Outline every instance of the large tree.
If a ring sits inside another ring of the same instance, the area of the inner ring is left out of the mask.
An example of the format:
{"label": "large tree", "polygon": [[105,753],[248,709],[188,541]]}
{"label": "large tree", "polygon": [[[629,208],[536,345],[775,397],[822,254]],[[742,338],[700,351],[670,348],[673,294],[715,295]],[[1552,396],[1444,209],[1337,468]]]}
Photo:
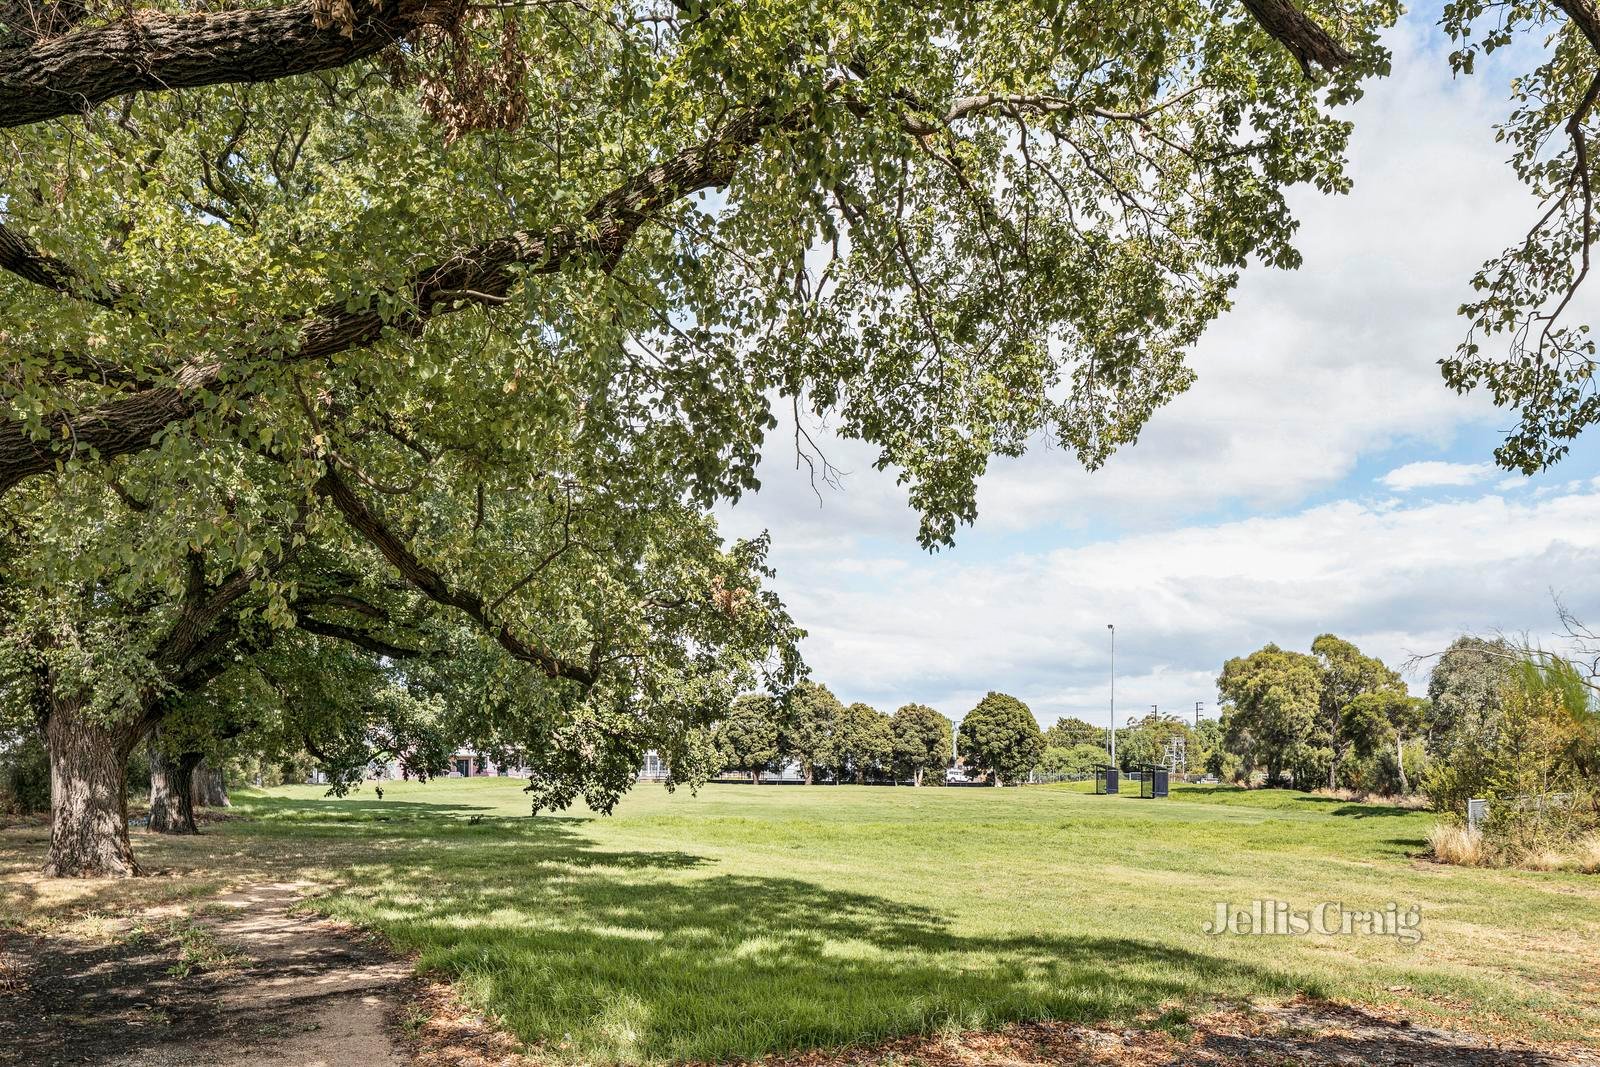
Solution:
{"label": "large tree", "polygon": [[992,776],[994,786],[1002,786],[1007,783],[1020,784],[1037,764],[1044,751],[1043,735],[1033,714],[1025,703],[1010,695],[990,691],[963,719],[958,732],[959,749],[969,768],[982,770]]}
{"label": "large tree", "polygon": [[929,706],[911,702],[897,709],[892,720],[894,756],[898,772],[910,775],[915,786],[922,786],[926,772],[946,767],[953,757],[953,733],[951,721]]}
{"label": "large tree", "polygon": [[1192,380],[1184,354],[1219,312],[1248,261],[1295,266],[1288,186],[1343,190],[1347,125],[1331,113],[1387,62],[1375,35],[1394,15],[1388,2],[1177,1],[1144,10],[1027,0],[982,5],[845,0],[826,11],[790,0],[516,5],[310,3],[215,12],[16,2],[0,18],[0,122],[9,169],[0,222],[0,328],[7,346],[0,466],[11,584],[42,605],[22,657],[61,793],[54,871],[131,870],[121,834],[122,761],[237,617],[243,630],[294,625],[293,558],[307,540],[454,613],[502,658],[493,689],[552,757],[537,796],[561,804],[582,787],[613,797],[630,752],[653,732],[686,737],[767,667],[792,675],[793,627],[761,588],[763,545],[723,545],[706,509],[750,488],[775,401],[788,408],[804,448],[806,419],[826,417],[900,472],[932,546],[975,515],[975,484],[989,460],[1048,432],[1093,468]]}
{"label": "large tree", "polygon": [[805,679],[796,684],[783,700],[780,715],[780,745],[783,756],[797,762],[806,785],[813,785],[818,771],[834,765],[838,759],[838,732],[845,708],[828,687],[811,679]]}
{"label": "large tree", "polygon": [[1436,755],[1447,757],[1459,744],[1468,743],[1484,747],[1490,744],[1497,729],[1508,687],[1512,685],[1520,654],[1505,641],[1464,635],[1452,642],[1432,666],[1427,693],[1432,706],[1428,746]]}
{"label": "large tree", "polygon": [[1331,634],[1322,634],[1313,640],[1310,653],[1317,659],[1320,675],[1318,721],[1312,745],[1318,752],[1319,762],[1326,762],[1327,788],[1337,788],[1339,770],[1354,743],[1345,727],[1350,703],[1363,695],[1390,694],[1402,700],[1406,695],[1405,687],[1399,675],[1376,658],[1364,655],[1354,644]]}
{"label": "large tree", "polygon": [[767,694],[741,694],[732,702],[726,714],[715,728],[715,738],[723,769],[740,771],[749,774],[753,784],[759,784],[761,774],[776,769],[780,760],[780,707],[777,699]]}
{"label": "large tree", "polygon": [[867,704],[856,702],[844,708],[838,720],[833,748],[833,761],[841,778],[848,778],[859,784],[864,783],[868,775],[892,774],[895,737],[890,717]]}
{"label": "large tree", "polygon": [[1216,684],[1222,699],[1225,745],[1242,759],[1246,773],[1256,767],[1264,767],[1268,786],[1282,786],[1285,769],[1316,741],[1320,696],[1321,671],[1316,657],[1282,649],[1271,643],[1248,656],[1227,660]]}

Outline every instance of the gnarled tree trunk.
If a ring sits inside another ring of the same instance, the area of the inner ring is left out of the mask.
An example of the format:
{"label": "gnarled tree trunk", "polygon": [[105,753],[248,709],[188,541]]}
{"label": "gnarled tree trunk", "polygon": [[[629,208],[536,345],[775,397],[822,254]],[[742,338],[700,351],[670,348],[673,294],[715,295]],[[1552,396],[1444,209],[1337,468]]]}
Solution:
{"label": "gnarled tree trunk", "polygon": [[88,717],[81,698],[50,695],[45,730],[51,768],[51,839],[43,873],[50,877],[127,877],[138,873],[128,834],[126,803],[126,762],[139,736],[132,727],[108,727]]}

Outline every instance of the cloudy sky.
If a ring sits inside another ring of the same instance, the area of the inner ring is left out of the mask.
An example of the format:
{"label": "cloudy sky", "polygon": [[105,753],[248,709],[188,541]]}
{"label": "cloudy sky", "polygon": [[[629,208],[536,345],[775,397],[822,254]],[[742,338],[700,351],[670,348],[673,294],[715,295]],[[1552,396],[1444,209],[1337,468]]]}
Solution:
{"label": "cloudy sky", "polygon": [[[1530,479],[1494,469],[1491,451],[1511,419],[1480,396],[1458,397],[1443,385],[1436,364],[1463,335],[1456,312],[1475,267],[1527,228],[1534,205],[1507,169],[1491,125],[1506,112],[1507,67],[1488,67],[1469,80],[1451,80],[1444,40],[1426,14],[1407,17],[1390,36],[1395,72],[1353,109],[1353,195],[1326,199],[1308,190],[1295,198],[1305,262],[1298,272],[1247,271],[1233,311],[1213,327],[1193,356],[1198,384],[1155,417],[1140,442],[1091,475],[1051,447],[994,466],[980,487],[978,524],[961,532],[955,548],[931,556],[915,546],[916,522],[892,476],[871,470],[871,452],[845,441],[827,443],[828,458],[848,473],[841,488],[815,491],[780,430],[762,467],[763,489],[720,516],[730,535],[772,530],[778,589],[809,636],[803,650],[816,675],[840,696],[889,710],[915,699],[958,719],[990,688],[1024,698],[1044,725],[1065,714],[1106,722],[1111,667],[1106,623],[1115,623],[1117,716],[1160,708],[1216,715],[1215,678],[1223,661],[1271,642],[1303,650],[1318,633],[1333,631],[1397,667],[1414,655],[1439,651],[1459,632],[1552,632],[1555,593],[1581,617],[1600,620],[1600,431],[1593,431],[1558,468]],[[1586,320],[1600,321],[1593,290]]]}

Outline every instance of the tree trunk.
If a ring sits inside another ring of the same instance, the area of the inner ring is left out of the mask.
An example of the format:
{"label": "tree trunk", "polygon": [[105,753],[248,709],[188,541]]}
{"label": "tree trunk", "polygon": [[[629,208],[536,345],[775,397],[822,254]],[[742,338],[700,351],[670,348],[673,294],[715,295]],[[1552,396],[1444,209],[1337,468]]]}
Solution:
{"label": "tree trunk", "polygon": [[915,787],[922,787],[924,770],[919,767],[914,770],[913,779],[913,783]]}
{"label": "tree trunk", "polygon": [[1396,748],[1397,770],[1401,794],[1403,795],[1409,792],[1409,787],[1403,761],[1403,739],[1401,734],[1397,729],[1396,734]]}
{"label": "tree trunk", "polygon": [[195,807],[230,807],[231,803],[227,796],[222,771],[208,763],[199,763],[191,778],[192,802]]}
{"label": "tree trunk", "polygon": [[751,783],[754,785],[760,785],[759,772],[758,770],[753,770],[750,772],[751,778]]}
{"label": "tree trunk", "polygon": [[190,785],[192,770],[199,757],[182,756],[175,758],[168,756],[153,738],[150,748],[151,778],[149,826],[152,832],[172,834],[192,834],[198,832],[194,819]]}
{"label": "tree trunk", "polygon": [[814,784],[814,768],[808,764],[803,766],[804,784],[809,786]]}
{"label": "tree trunk", "polygon": [[51,693],[45,730],[51,768],[51,836],[44,874],[48,877],[128,877],[138,873],[128,834],[126,803],[126,761],[139,737],[131,729],[107,727],[88,718],[79,698],[63,698]]}

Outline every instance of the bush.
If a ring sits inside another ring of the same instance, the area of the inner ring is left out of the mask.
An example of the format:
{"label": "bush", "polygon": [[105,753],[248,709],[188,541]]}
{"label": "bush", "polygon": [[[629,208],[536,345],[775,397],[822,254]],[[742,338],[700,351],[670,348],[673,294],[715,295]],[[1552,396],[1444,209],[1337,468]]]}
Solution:
{"label": "bush", "polygon": [[50,777],[48,756],[41,739],[33,734],[0,749],[0,814],[31,814],[48,811],[50,804]]}

